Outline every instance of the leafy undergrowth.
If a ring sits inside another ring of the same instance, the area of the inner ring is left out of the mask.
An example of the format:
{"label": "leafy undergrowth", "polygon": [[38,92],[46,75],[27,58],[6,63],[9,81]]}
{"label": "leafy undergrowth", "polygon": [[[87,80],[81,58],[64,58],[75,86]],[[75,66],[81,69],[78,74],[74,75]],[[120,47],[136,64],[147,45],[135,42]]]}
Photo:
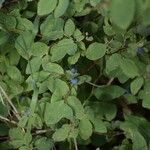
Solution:
{"label": "leafy undergrowth", "polygon": [[7,150],[101,150],[150,150],[150,41],[150,0],[1,0],[0,3],[0,121],[0,150]]}

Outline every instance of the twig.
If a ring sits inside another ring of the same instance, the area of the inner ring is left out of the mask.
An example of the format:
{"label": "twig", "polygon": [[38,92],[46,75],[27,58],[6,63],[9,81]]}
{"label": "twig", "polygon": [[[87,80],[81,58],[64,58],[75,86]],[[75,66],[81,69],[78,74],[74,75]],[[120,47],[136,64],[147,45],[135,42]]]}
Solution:
{"label": "twig", "polygon": [[94,87],[100,88],[103,87],[111,85],[112,81],[113,82],[115,78],[113,76],[108,82],[106,85],[98,85],[94,84],[97,82],[91,83],[93,82],[85,82],[93,86]]}
{"label": "twig", "polygon": [[1,92],[0,94],[0,100],[3,105],[5,105]]}
{"label": "twig", "polygon": [[116,78],[113,77],[108,81],[107,86],[111,85],[111,84],[114,80]]}
{"label": "twig", "polygon": [[123,47],[113,52],[107,53],[107,55],[112,55],[118,52],[126,50],[128,47],[126,46],[124,47]]}
{"label": "twig", "polygon": [[13,121],[14,120],[9,120],[9,119],[2,116],[0,116],[0,120],[6,122],[11,123],[15,125],[17,125],[17,122]]}
{"label": "twig", "polygon": [[93,94],[94,87],[96,86],[97,87],[98,86],[99,88],[99,86],[95,84],[99,79],[101,75],[101,73],[100,73],[96,80],[95,79],[94,83],[89,82],[85,82],[93,86],[90,94],[86,100],[84,101],[83,106],[87,105],[87,104],[89,100]]}
{"label": "twig", "polygon": [[46,133],[52,131],[51,129],[46,129],[44,130],[36,130],[34,134],[33,132],[33,135],[38,135]]}
{"label": "twig", "polygon": [[105,86],[107,85],[97,85],[91,82],[85,82],[93,86],[94,87],[100,88]]}
{"label": "twig", "polygon": [[74,142],[75,150],[79,150],[78,149],[76,138],[73,138]]}
{"label": "twig", "polygon": [[10,105],[12,107],[14,111],[14,113],[18,120],[20,119],[19,113],[18,112],[16,108],[12,102],[11,101],[11,100],[3,89],[1,85],[0,86],[0,90]]}

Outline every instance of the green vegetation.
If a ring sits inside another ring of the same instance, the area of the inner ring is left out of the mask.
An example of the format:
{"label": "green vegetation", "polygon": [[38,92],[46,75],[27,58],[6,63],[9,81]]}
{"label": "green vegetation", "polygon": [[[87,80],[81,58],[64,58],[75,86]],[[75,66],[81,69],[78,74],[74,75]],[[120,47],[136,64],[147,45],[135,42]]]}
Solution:
{"label": "green vegetation", "polygon": [[0,0],[0,150],[101,150],[150,150],[150,41],[150,0]]}

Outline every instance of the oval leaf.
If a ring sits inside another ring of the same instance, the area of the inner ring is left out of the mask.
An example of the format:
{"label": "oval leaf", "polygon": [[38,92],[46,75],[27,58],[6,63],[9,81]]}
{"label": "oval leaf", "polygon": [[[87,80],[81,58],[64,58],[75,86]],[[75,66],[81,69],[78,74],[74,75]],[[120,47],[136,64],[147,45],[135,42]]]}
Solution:
{"label": "oval leaf", "polygon": [[38,5],[37,11],[38,15],[41,15],[39,16],[44,15],[51,13],[55,8],[57,4],[57,0],[39,0]]}
{"label": "oval leaf", "polygon": [[123,29],[124,29],[128,28],[132,21],[134,17],[135,9],[135,1],[133,0],[125,0],[127,1],[121,0],[112,0],[110,11],[110,13],[113,23],[117,25],[119,27]]}
{"label": "oval leaf", "polygon": [[54,13],[54,15],[56,18],[61,16],[65,13],[67,9],[69,4],[69,0],[59,0],[58,5],[55,10]]}
{"label": "oval leaf", "polygon": [[57,101],[59,102],[47,103],[46,106],[45,112],[44,119],[47,125],[50,125],[58,123],[62,118],[72,119],[73,115],[73,112],[71,108],[62,101]]}
{"label": "oval leaf", "polygon": [[105,55],[106,51],[107,51],[106,46],[105,44],[94,42],[96,43],[91,44],[88,48],[86,53],[86,57],[91,60],[96,60],[101,58]]}

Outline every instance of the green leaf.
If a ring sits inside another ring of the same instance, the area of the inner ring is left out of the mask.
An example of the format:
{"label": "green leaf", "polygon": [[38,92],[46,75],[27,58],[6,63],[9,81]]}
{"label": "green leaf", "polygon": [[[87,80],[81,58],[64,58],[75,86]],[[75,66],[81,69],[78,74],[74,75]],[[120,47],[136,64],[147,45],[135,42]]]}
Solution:
{"label": "green leaf", "polygon": [[41,117],[37,114],[34,114],[32,118],[33,118],[33,121],[32,126],[36,128],[42,128],[43,125]]}
{"label": "green leaf", "polygon": [[52,103],[57,101],[61,101],[62,99],[62,97],[57,90],[55,91],[54,92],[51,97],[51,101]]}
{"label": "green leaf", "polygon": [[124,74],[130,78],[135,78],[133,77],[139,76],[139,70],[135,63],[133,63],[135,62],[130,59],[122,59],[121,64],[120,66]]}
{"label": "green leaf", "polygon": [[72,57],[71,55],[68,59],[68,63],[72,65],[76,63],[78,62],[76,61],[78,61],[80,57],[80,53],[79,52],[75,53]]}
{"label": "green leaf", "polygon": [[54,145],[53,144],[52,140],[45,137],[40,137],[42,138],[37,139],[34,144],[37,149],[40,150],[47,150],[52,149]]}
{"label": "green leaf", "polygon": [[149,102],[150,96],[150,92],[147,92],[147,94],[144,90],[144,93],[142,97],[143,100],[142,105],[145,109],[146,108],[150,109],[150,100]]}
{"label": "green leaf", "polygon": [[84,39],[84,35],[82,33],[79,29],[76,29],[74,32],[73,36],[76,40],[77,41],[79,42],[83,40]]}
{"label": "green leaf", "polygon": [[9,129],[8,125],[1,123],[0,126],[0,136],[7,136],[9,131]]}
{"label": "green leaf", "polygon": [[[106,72],[109,73],[113,71],[119,67],[121,62],[121,55],[116,53],[116,54],[111,55],[107,60],[106,63]],[[116,60],[117,60],[117,61],[116,62]]]}
{"label": "green leaf", "polygon": [[132,134],[132,138],[133,146],[132,145],[133,150],[148,150],[147,144],[144,138],[140,133],[135,131],[136,132],[130,133]]}
{"label": "green leaf", "polygon": [[137,103],[137,101],[136,96],[129,93],[128,93],[124,95],[125,99],[126,99],[128,104],[133,104]]}
{"label": "green leaf", "polygon": [[7,84],[10,90],[9,89],[10,95],[8,96],[12,97],[22,93],[23,91],[23,87],[20,85],[21,84],[16,81],[12,80],[8,80],[4,82],[8,83]]}
{"label": "green leaf", "polygon": [[6,116],[9,114],[8,108],[6,106],[2,104],[1,99],[0,102],[0,115],[5,117]]}
{"label": "green leaf", "polygon": [[46,106],[45,112],[44,119],[47,125],[50,125],[58,123],[62,118],[66,118],[71,120],[73,116],[73,112],[71,108],[62,101],[57,101],[59,102],[47,103]]}
{"label": "green leaf", "polygon": [[150,15],[150,2],[148,1],[146,1],[145,4],[145,8],[143,12],[142,11],[143,15],[142,13],[143,21],[144,25],[150,25],[150,19],[149,21]]}
{"label": "green leaf", "polygon": [[31,53],[33,56],[37,56],[42,57],[42,56],[47,54],[49,49],[49,48],[45,43],[39,42],[35,42],[37,43],[32,44],[31,51]]}
{"label": "green leaf", "polygon": [[24,140],[23,138],[24,142],[24,144],[28,146],[31,142],[32,140],[32,136],[30,132],[26,132],[24,136]]}
{"label": "green leaf", "polygon": [[14,15],[13,17],[13,15],[6,12],[2,12],[1,10],[0,15],[0,19],[1,27],[3,27],[5,29],[10,30],[14,30],[15,29],[17,24],[17,20],[16,19]]}
{"label": "green leaf", "polygon": [[8,38],[9,38],[9,34],[3,31],[0,31],[0,45],[5,44],[3,43],[7,42]]}
{"label": "green leaf", "polygon": [[55,8],[57,4],[57,0],[39,0],[38,5],[37,12],[39,16],[40,14],[40,16],[48,14],[52,12]]}
{"label": "green leaf", "polygon": [[54,15],[56,18],[61,16],[65,13],[67,9],[69,4],[69,0],[59,0],[58,4],[54,12]]}
{"label": "green leaf", "polygon": [[139,77],[135,79],[130,85],[131,93],[134,95],[138,93],[138,92],[141,88],[144,82],[144,79],[141,77]]}
{"label": "green leaf", "polygon": [[68,87],[67,83],[60,79],[49,78],[48,82],[47,80],[48,86],[47,84],[48,89],[52,92],[57,92],[58,96],[62,97],[63,96],[67,95],[69,91],[69,87]]}
{"label": "green leaf", "polygon": [[95,95],[97,99],[104,100],[109,100],[117,98],[121,96],[125,93],[125,89],[122,88],[116,85],[111,85],[109,86],[101,87],[94,90],[94,95]]}
{"label": "green leaf", "polygon": [[27,146],[22,146],[18,148],[20,149],[18,150],[26,150],[30,148]]}
{"label": "green leaf", "polygon": [[42,36],[43,34],[43,39],[48,41],[53,40],[59,39],[63,37],[63,33],[64,23],[63,19],[59,18],[55,18],[51,15],[49,15],[41,25],[40,28]]}
{"label": "green leaf", "polygon": [[[91,115],[91,111],[93,115],[94,113],[94,118],[96,117],[97,119],[97,117],[101,119],[103,119],[104,116],[106,118],[104,119],[111,121],[116,116],[117,110],[116,106],[112,103],[110,101],[109,103],[104,101],[99,101],[101,102],[94,102],[90,103],[88,107],[85,108],[87,114],[88,111],[88,115],[90,111],[90,117]],[[92,117],[93,119],[93,116]],[[91,120],[91,117],[90,118]]]}
{"label": "green leaf", "polygon": [[142,102],[142,106],[145,108],[149,108],[148,109],[150,108],[150,100],[149,102],[150,96],[150,80],[146,80],[144,85],[144,89],[140,91],[139,96],[139,98],[143,100]]}
{"label": "green leaf", "polygon": [[31,46],[33,42],[34,38],[33,34],[29,32],[25,32],[19,36],[16,40],[15,42],[15,46],[19,54],[24,58],[28,60],[29,60],[30,56],[30,52]]}
{"label": "green leaf", "polygon": [[50,74],[51,73],[49,73],[45,71],[41,71],[37,73],[38,75],[38,81],[41,82],[46,80]]}
{"label": "green leaf", "polygon": [[94,127],[94,131],[97,133],[107,133],[107,129],[105,123],[99,118],[94,118],[90,121],[93,123]]}
{"label": "green leaf", "polygon": [[123,29],[127,29],[132,22],[133,18],[134,20],[135,8],[135,1],[133,0],[125,0],[127,1],[121,0],[112,0],[111,2],[110,15],[113,22],[115,24],[119,27]]}
{"label": "green leaf", "polygon": [[10,143],[13,147],[13,148],[17,149],[24,145],[24,141],[20,139],[21,140],[16,140],[10,141]]}
{"label": "green leaf", "polygon": [[105,55],[106,51],[107,51],[106,46],[105,44],[94,42],[96,43],[92,43],[88,48],[86,53],[86,57],[91,60],[96,60],[101,58]]}
{"label": "green leaf", "polygon": [[23,80],[23,75],[22,77],[21,73],[17,67],[13,66],[8,66],[7,69],[7,73],[10,78],[14,80],[19,82],[20,84]]}
{"label": "green leaf", "polygon": [[64,39],[60,41],[52,47],[50,52],[51,52],[52,55],[51,60],[53,62],[59,61],[60,60],[68,53],[69,55],[73,55],[77,50],[77,46],[72,39]]}
{"label": "green leaf", "polygon": [[18,25],[17,23],[17,29],[25,31],[33,31],[33,23],[27,19],[26,18],[22,18],[18,17],[17,20]]}
{"label": "green leaf", "polygon": [[64,124],[61,128],[56,130],[52,137],[54,140],[54,141],[59,142],[66,140],[68,138],[70,130],[71,130],[71,126],[67,124]]}
{"label": "green leaf", "polygon": [[15,48],[13,47],[14,48],[10,51],[9,56],[9,60],[11,65],[18,65],[20,58],[20,54],[19,56],[18,52],[13,50]]}
{"label": "green leaf", "polygon": [[77,119],[82,119],[85,115],[83,106],[79,100],[79,99],[74,96],[69,96],[67,99],[68,104],[74,111],[75,115]]}
{"label": "green leaf", "polygon": [[95,7],[95,6],[101,2],[101,0],[90,0],[90,4]]}
{"label": "green leaf", "polygon": [[[107,131],[106,125],[105,124],[102,120],[101,116],[99,114],[100,112],[96,112],[94,111],[97,109],[98,109],[97,107],[93,108],[95,109],[95,110],[92,110],[92,107],[91,109],[88,105],[86,108],[85,106],[85,111],[88,118],[92,123],[94,127],[94,131],[97,133],[106,133]],[[100,109],[101,109],[100,107],[99,110]],[[103,114],[100,114],[102,115],[103,115]],[[103,112],[102,113],[105,113]]]}
{"label": "green leaf", "polygon": [[50,73],[63,74],[64,74],[64,72],[63,68],[59,65],[55,63],[50,63],[49,61],[49,63],[43,66],[43,69],[48,72]]}
{"label": "green leaf", "polygon": [[87,140],[89,137],[90,139],[90,137],[92,134],[92,125],[90,121],[86,118],[82,118],[84,119],[80,120],[79,127],[79,134],[83,140]]}
{"label": "green leaf", "polygon": [[91,81],[91,76],[87,75],[83,75],[78,77],[79,80],[78,85],[80,85],[86,82],[87,82],[87,83]]}
{"label": "green leaf", "polygon": [[22,129],[20,128],[12,128],[11,130],[10,128],[9,135],[12,141],[13,140],[23,140],[24,136],[24,133]]}
{"label": "green leaf", "polygon": [[75,26],[74,22],[70,19],[68,19],[65,24],[64,30],[65,34],[65,35],[69,36],[73,35],[73,34],[75,30]]}
{"label": "green leaf", "polygon": [[26,68],[26,74],[31,74],[36,72],[39,71],[41,64],[41,59],[42,61],[41,57],[33,57],[29,63],[28,61],[28,64]]}
{"label": "green leaf", "polygon": [[24,128],[26,125],[28,121],[29,117],[26,115],[22,117],[19,121],[18,126],[22,128]]}

